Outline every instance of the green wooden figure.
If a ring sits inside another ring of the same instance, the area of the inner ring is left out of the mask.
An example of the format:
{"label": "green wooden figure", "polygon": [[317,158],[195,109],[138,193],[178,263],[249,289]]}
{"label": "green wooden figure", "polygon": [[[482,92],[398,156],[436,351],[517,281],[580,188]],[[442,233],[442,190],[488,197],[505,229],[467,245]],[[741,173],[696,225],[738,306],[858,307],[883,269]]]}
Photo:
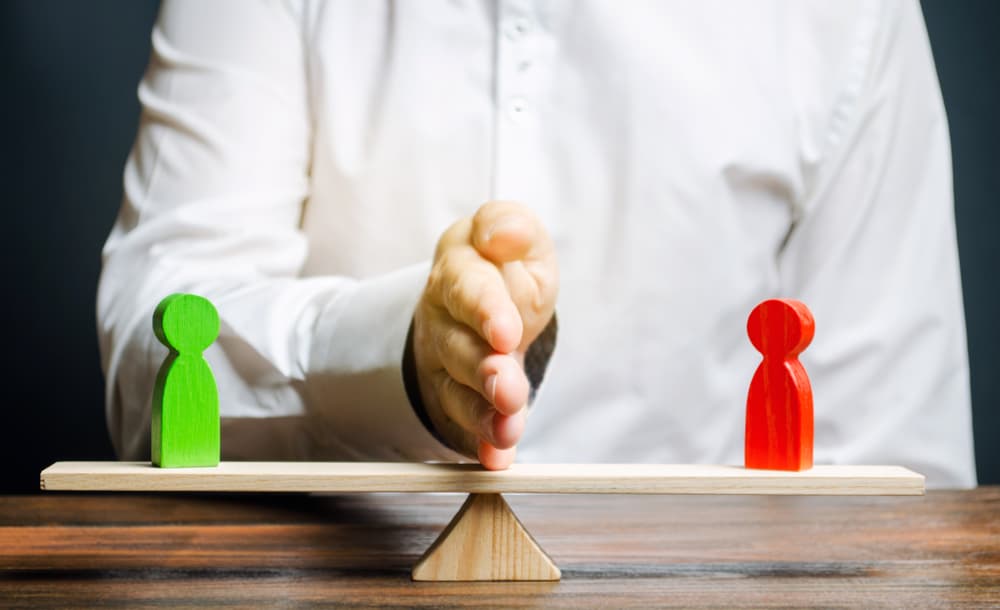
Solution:
{"label": "green wooden figure", "polygon": [[213,374],[202,353],[217,339],[220,327],[219,316],[214,306],[205,298],[189,294],[174,294],[163,299],[157,307],[153,319],[154,331],[159,341],[170,349],[170,353],[159,370],[154,386],[151,423],[152,463],[160,467],[206,467],[218,465],[220,457],[220,426],[218,393]]}

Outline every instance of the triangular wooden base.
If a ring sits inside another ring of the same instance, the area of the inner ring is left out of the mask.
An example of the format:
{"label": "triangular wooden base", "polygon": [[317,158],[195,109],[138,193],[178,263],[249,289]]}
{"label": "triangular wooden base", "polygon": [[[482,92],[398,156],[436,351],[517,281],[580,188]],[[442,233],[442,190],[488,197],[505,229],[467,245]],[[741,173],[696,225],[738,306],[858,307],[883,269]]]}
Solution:
{"label": "triangular wooden base", "polygon": [[411,570],[414,581],[557,581],[562,576],[559,569],[525,529],[500,494],[471,494],[447,527]]}

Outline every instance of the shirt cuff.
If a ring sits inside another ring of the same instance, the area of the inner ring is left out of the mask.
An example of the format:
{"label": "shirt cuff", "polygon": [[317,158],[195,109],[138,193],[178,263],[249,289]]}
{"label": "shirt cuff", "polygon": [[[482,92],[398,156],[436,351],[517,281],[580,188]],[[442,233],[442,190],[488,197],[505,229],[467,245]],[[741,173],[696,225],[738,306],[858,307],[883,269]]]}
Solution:
{"label": "shirt cuff", "polygon": [[428,276],[429,266],[425,263],[359,282],[351,290],[337,296],[320,310],[314,328],[306,378],[307,410],[315,428],[309,433],[318,454],[345,454],[357,460],[413,461],[469,461],[464,456],[446,447],[425,428],[409,403],[404,385],[401,366],[409,325]]}
{"label": "shirt cuff", "polygon": [[554,312],[552,317],[542,332],[526,350],[524,368],[530,385],[529,406],[534,402],[555,348],[558,332],[557,316]]}

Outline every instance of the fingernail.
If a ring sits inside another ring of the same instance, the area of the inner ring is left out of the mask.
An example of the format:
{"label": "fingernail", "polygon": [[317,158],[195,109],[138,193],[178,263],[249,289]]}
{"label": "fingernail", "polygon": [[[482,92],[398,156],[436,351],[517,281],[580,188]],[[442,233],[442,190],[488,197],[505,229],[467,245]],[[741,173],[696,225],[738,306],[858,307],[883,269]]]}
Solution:
{"label": "fingernail", "polygon": [[490,403],[495,405],[496,401],[496,390],[498,381],[499,372],[488,377],[485,383],[485,389],[489,399]]}

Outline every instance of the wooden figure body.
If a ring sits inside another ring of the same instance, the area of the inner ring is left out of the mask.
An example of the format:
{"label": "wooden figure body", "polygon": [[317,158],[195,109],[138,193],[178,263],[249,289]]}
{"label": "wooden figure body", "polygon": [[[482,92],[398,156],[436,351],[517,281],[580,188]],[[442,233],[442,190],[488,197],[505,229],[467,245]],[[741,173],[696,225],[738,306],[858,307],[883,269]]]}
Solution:
{"label": "wooden figure body", "polygon": [[763,354],[763,360],[756,370],[750,385],[747,402],[745,444],[745,467],[750,468],[781,470],[805,470],[812,467],[814,430],[812,392],[807,373],[797,357],[808,346],[814,336],[815,324],[812,314],[802,302],[788,299],[773,299],[762,302],[751,312],[747,325],[748,335],[755,348]]}
{"label": "wooden figure body", "polygon": [[154,385],[151,426],[152,452],[152,464],[163,467],[217,466],[220,458],[220,426],[218,393],[213,374],[202,354],[215,340],[219,332],[220,321],[217,311],[209,301],[196,295],[174,294],[161,301],[154,315],[153,324],[156,337],[171,350],[159,371]]}

